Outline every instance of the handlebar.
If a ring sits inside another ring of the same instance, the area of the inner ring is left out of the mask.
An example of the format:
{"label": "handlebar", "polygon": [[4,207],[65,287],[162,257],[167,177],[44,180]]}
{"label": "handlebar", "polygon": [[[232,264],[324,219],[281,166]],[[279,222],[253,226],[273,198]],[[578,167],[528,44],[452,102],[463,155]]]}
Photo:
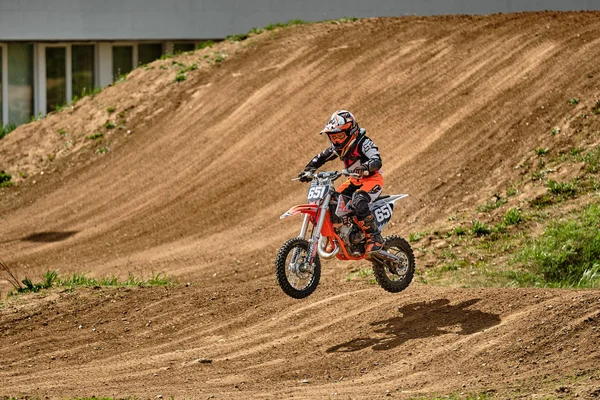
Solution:
{"label": "handlebar", "polygon": [[343,175],[351,177],[360,178],[361,176],[360,174],[343,169],[342,172]]}
{"label": "handlebar", "polygon": [[[348,169],[344,169],[340,172],[336,171],[324,171],[317,173],[311,172],[307,172],[306,177],[312,180],[316,178],[332,178],[332,182],[336,180],[342,175],[350,177],[359,178],[362,176],[357,173],[346,170]],[[296,181],[300,180],[300,176],[292,179],[292,181]]]}

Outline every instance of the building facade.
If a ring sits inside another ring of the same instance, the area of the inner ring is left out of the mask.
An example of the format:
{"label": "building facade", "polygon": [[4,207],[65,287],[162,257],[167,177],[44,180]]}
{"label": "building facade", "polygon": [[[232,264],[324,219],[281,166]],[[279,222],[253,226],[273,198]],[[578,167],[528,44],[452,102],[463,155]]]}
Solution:
{"label": "building facade", "polygon": [[127,73],[137,66],[154,60],[166,53],[193,50],[198,43],[248,31],[252,28],[293,19],[312,21],[352,17],[452,14],[486,14],[502,12],[553,10],[600,10],[600,0],[330,0],[43,0],[0,0],[0,127],[9,124],[17,125],[30,120],[32,116],[42,115],[70,102],[76,97],[107,85],[120,75]]}

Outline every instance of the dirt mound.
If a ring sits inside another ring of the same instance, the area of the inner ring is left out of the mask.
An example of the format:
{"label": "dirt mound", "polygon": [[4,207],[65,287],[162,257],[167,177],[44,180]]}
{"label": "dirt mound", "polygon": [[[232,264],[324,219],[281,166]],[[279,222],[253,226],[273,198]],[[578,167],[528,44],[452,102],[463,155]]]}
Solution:
{"label": "dirt mound", "polygon": [[[534,148],[564,145],[575,132],[574,120],[564,118],[600,98],[598,86],[600,46],[598,13],[525,13],[512,15],[382,18],[347,23],[298,26],[262,34],[138,68],[126,80],[45,119],[19,128],[0,141],[0,167],[18,180],[18,187],[0,190],[0,256],[22,276],[58,268],[61,273],[83,272],[98,276],[164,272],[192,285],[167,289],[97,290],[59,293],[12,304],[1,310],[0,324],[3,355],[0,395],[101,396],[274,397],[334,398],[338,395],[405,398],[422,394],[496,390],[500,397],[518,397],[520,387],[535,393],[590,397],[597,393],[598,292],[431,288],[417,284],[396,297],[362,283],[344,282],[349,266],[331,262],[325,268],[322,288],[304,303],[287,299],[275,286],[271,263],[281,242],[296,234],[300,221],[279,222],[278,215],[304,198],[304,187],[289,181],[327,142],[316,134],[334,109],[349,108],[381,148],[387,192],[410,193],[387,232],[406,235],[473,207],[520,179]],[[578,147],[599,142],[598,133],[591,132]]]}

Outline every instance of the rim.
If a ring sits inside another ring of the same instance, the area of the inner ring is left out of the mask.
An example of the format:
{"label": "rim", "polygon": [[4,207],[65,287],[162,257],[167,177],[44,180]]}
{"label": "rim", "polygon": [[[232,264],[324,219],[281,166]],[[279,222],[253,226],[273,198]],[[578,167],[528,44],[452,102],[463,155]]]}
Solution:
{"label": "rim", "polygon": [[[294,246],[288,254],[286,258],[286,278],[289,284],[296,290],[304,290],[310,286],[314,279],[314,274],[315,264],[309,264],[306,259],[308,255],[307,250],[299,246]],[[296,261],[292,262],[294,258]]]}
{"label": "rim", "polygon": [[391,247],[385,250],[387,251],[400,259],[399,263],[384,263],[385,267],[385,272],[388,279],[392,281],[398,281],[403,280],[406,276],[409,270],[409,259],[406,253],[401,249],[397,247]]}

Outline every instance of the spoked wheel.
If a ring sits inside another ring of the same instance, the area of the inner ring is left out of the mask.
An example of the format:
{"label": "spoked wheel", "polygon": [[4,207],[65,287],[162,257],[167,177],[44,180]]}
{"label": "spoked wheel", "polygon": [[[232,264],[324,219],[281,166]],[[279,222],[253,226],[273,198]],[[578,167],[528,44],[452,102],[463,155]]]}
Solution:
{"label": "spoked wheel", "polygon": [[379,285],[385,290],[389,292],[396,293],[406,289],[412,280],[414,275],[415,267],[414,255],[411,247],[406,240],[399,236],[390,236],[385,238],[384,250],[390,253],[400,260],[397,262],[386,261],[379,259],[372,261],[375,278]]}
{"label": "spoked wheel", "polygon": [[279,249],[275,263],[277,280],[279,285],[284,292],[291,297],[298,299],[305,298],[314,292],[319,283],[321,271],[320,263],[318,255],[316,254],[312,263],[307,259],[309,247],[309,242],[302,238],[298,237],[289,240]]}

